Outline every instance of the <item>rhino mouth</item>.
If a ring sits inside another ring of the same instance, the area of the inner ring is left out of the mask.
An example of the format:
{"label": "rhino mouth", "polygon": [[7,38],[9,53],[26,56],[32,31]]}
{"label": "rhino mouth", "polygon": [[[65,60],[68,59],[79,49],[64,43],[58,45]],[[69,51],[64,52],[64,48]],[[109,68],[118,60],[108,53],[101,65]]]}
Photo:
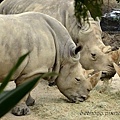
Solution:
{"label": "rhino mouth", "polygon": [[72,96],[72,95],[67,99],[71,100],[69,101],[73,103],[83,102],[88,98],[85,94],[85,96],[79,96],[81,97],[76,96]]}
{"label": "rhino mouth", "polygon": [[100,79],[103,80],[106,78],[109,79],[115,75],[115,71],[102,71],[102,73]]}

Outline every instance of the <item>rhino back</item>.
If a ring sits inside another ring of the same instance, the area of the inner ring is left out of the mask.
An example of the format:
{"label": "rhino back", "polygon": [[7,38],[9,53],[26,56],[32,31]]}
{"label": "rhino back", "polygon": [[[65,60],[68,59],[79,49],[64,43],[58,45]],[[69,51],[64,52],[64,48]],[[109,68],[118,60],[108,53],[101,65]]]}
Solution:
{"label": "rhino back", "polygon": [[41,13],[35,12],[28,12],[24,13],[15,15],[0,15],[0,52],[1,56],[0,63],[0,67],[5,66],[2,73],[0,73],[5,75],[9,71],[8,67],[8,65],[10,69],[16,62],[18,58],[19,57],[25,53],[29,51],[31,51],[31,52],[24,64],[21,65],[21,70],[18,70],[18,74],[15,76],[18,77],[20,73],[25,74],[29,73],[30,75],[38,73],[45,73],[52,69],[53,70],[55,69],[56,72],[59,72],[61,62],[69,60],[71,63],[71,59],[73,61],[70,54],[70,50],[75,48],[76,46],[72,39],[71,38],[68,32],[65,28],[60,22],[53,18],[47,15]]}
{"label": "rhino back", "polygon": [[[18,0],[20,1],[16,0],[4,0],[0,5],[0,13],[3,14],[15,14],[24,12],[33,11],[41,12],[45,13],[49,15],[51,15],[55,17],[58,13],[61,8],[64,10],[68,9],[69,4],[71,4],[69,3],[74,1],[72,0],[70,0],[66,2],[65,0],[49,0],[51,1],[47,0],[42,1],[44,0]],[[64,5],[68,5],[68,6],[66,6]]]}
{"label": "rhino back", "polygon": [[1,54],[0,61],[0,68],[3,68],[1,72],[0,73],[1,79],[7,74],[10,69],[16,62],[19,57],[29,51],[31,51],[30,55],[28,57],[25,62],[21,65],[20,69],[16,73],[16,77],[24,70],[28,73],[33,71],[37,71],[48,72],[48,68],[52,67],[54,65],[56,52],[54,41],[54,39],[50,31],[45,23],[44,19],[40,16],[38,21],[38,17],[35,19],[34,15],[16,15],[18,16],[10,15],[6,16],[2,15],[0,15],[0,56]]}

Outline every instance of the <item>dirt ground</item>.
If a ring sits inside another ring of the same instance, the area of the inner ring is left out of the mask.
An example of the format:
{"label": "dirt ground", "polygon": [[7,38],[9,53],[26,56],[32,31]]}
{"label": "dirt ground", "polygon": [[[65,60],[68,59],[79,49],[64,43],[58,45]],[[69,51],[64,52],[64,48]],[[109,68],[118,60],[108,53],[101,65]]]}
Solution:
{"label": "dirt ground", "polygon": [[[90,93],[90,98],[84,102],[80,102],[79,104],[74,103],[70,103],[67,98],[62,95],[59,91],[56,86],[52,87],[48,86],[48,82],[44,80],[41,80],[41,81],[35,89],[34,89],[32,93],[34,98],[36,99],[36,103],[35,105],[30,107],[31,110],[31,114],[26,116],[15,116],[10,113],[10,112],[5,115],[4,117],[0,118],[0,120],[45,120],[90,120],[119,120],[120,118],[120,79],[117,74],[112,79],[110,82],[108,90],[106,92],[102,93],[98,92],[102,89],[103,84],[100,80],[98,84]],[[12,88],[14,87],[14,83],[12,82],[8,85],[7,89]]]}

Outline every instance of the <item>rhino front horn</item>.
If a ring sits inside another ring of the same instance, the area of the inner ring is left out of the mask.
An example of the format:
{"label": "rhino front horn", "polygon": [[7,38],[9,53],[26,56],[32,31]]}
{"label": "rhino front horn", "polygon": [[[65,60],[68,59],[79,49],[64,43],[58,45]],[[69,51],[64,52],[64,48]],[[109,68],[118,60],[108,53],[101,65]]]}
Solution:
{"label": "rhino front horn", "polygon": [[89,78],[87,79],[89,79],[92,86],[94,88],[100,79],[101,75],[101,72],[98,72],[94,74]]}
{"label": "rhino front horn", "polygon": [[120,67],[115,63],[113,63],[113,65],[115,69],[115,70],[120,77]]}

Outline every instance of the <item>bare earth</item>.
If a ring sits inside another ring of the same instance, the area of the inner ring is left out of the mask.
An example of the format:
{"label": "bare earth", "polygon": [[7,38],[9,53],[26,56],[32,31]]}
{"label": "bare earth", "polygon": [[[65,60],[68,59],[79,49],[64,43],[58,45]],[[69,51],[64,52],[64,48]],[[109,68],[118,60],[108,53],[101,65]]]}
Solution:
{"label": "bare earth", "polygon": [[[32,94],[36,100],[36,104],[35,105],[30,107],[31,109],[31,115],[23,116],[15,116],[10,113],[10,112],[0,119],[1,120],[81,120],[119,120],[120,118],[120,79],[117,74],[116,74],[112,81],[110,81],[110,84],[108,89],[106,92],[102,93],[98,92],[103,88],[100,86],[103,86],[101,80],[98,84],[95,88],[95,89],[91,91],[90,96],[90,98],[84,102],[80,102],[79,104],[74,103],[70,103],[59,91],[56,86],[52,87],[50,87],[48,86],[48,82],[44,80],[41,80],[41,81],[37,87],[34,90]],[[14,83],[12,82],[11,82],[8,87],[7,89],[14,87]]]}

